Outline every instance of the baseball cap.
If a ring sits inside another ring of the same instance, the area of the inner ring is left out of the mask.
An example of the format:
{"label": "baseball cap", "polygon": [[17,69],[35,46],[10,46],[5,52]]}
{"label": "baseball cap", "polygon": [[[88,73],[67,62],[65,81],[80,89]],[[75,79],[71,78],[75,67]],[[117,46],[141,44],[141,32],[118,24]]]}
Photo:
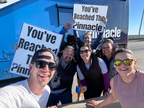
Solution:
{"label": "baseball cap", "polygon": [[[49,59],[54,61],[56,61],[54,62],[58,64],[58,60],[57,57],[53,51],[49,49],[39,49],[41,50],[37,50],[34,54],[32,58],[31,63],[33,63],[38,59],[44,58],[45,59]],[[54,57],[43,55],[38,55],[43,52],[50,52],[53,56]]]}

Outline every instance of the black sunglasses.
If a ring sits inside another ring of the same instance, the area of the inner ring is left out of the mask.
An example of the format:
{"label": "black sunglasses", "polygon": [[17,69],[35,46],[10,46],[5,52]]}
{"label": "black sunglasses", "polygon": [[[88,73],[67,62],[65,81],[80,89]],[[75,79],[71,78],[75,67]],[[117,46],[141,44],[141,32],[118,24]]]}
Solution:
{"label": "black sunglasses", "polygon": [[34,62],[37,64],[35,64],[37,68],[44,68],[47,64],[49,68],[51,70],[56,70],[57,66],[57,64],[52,62],[49,62],[38,60]]}
{"label": "black sunglasses", "polygon": [[122,60],[116,59],[118,60],[114,60],[114,64],[117,66],[119,66],[123,63],[122,62],[127,66],[130,66],[132,63],[133,59],[128,59]]}
{"label": "black sunglasses", "polygon": [[84,52],[87,53],[89,53],[87,52],[91,50],[88,49],[86,50],[80,50],[80,54],[83,54]]}

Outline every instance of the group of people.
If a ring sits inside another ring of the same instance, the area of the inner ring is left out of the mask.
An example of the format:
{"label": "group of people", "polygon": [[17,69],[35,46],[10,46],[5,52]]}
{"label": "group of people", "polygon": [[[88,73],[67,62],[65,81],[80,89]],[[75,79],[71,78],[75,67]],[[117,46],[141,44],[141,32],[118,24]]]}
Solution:
{"label": "group of people", "polygon": [[[103,90],[103,95],[109,97],[101,103],[98,103],[94,100],[89,101],[88,105],[92,106],[96,108],[100,108],[113,102],[119,99],[120,103],[123,108],[142,108],[144,105],[144,98],[143,94],[144,88],[144,80],[143,82],[144,73],[135,69],[136,61],[133,54],[130,50],[124,49],[118,49],[118,45],[113,43],[113,39],[109,38],[103,41],[102,34],[103,33],[99,33],[97,39],[94,43],[91,43],[92,37],[90,33],[85,33],[83,37],[84,42],[83,43],[78,35],[78,32],[74,30],[74,35],[67,35],[67,42],[64,42],[65,34],[71,27],[71,23],[68,22],[59,33],[64,35],[63,36],[62,42],[60,47],[60,51],[58,55],[58,60],[56,55],[52,51],[48,49],[42,49],[35,52],[32,58],[31,62],[29,66],[31,74],[29,78],[23,81],[4,87],[0,91],[0,107],[5,108],[10,108],[11,106],[17,108],[25,108],[29,107],[36,108],[42,108],[46,107],[51,108],[56,108],[60,100],[62,104],[64,104],[72,102],[72,95],[71,90],[72,88],[73,78],[76,72],[77,72],[80,89],[80,93],[84,93],[84,98],[89,99],[95,97],[99,97]],[[99,54],[95,54],[93,51],[94,48],[95,50],[101,41],[103,42],[102,48],[99,52]],[[104,24],[106,24],[107,20],[105,17]],[[110,88],[112,92],[109,93]]]}

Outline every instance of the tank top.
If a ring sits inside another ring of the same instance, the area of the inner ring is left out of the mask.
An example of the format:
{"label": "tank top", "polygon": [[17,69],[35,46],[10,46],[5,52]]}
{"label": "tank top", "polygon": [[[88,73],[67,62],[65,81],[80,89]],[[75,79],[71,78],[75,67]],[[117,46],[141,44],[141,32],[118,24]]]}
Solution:
{"label": "tank top", "polygon": [[133,80],[129,83],[124,83],[121,78],[119,74],[114,77],[114,89],[116,93],[120,103],[122,107],[123,108],[144,108],[144,72],[140,71],[136,71],[136,74]]}

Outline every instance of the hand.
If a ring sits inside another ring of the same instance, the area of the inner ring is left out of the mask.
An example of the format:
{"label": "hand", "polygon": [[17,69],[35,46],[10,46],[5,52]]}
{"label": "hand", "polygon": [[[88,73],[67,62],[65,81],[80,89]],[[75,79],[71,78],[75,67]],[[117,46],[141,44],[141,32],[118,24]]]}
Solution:
{"label": "hand", "polygon": [[110,96],[111,93],[107,92],[106,93],[105,91],[104,96]]}
{"label": "hand", "polygon": [[52,107],[47,107],[50,108],[59,108],[56,106],[50,106]]}
{"label": "hand", "polygon": [[80,86],[80,93],[85,93],[83,92],[87,91],[87,87],[86,86],[82,86],[81,88]]}
{"label": "hand", "polygon": [[16,44],[15,43],[14,50],[18,50],[18,45]]}
{"label": "hand", "polygon": [[70,32],[68,30],[72,27],[71,22],[67,22],[65,26],[63,27],[68,31],[66,32]]}
{"label": "hand", "polygon": [[104,18],[103,22],[106,26],[107,20],[107,18]]}
{"label": "hand", "polygon": [[81,101],[82,99],[82,97],[80,95],[78,98],[78,101]]}
{"label": "hand", "polygon": [[74,22],[74,17],[72,17],[72,22]]}
{"label": "hand", "polygon": [[97,104],[98,106],[98,102],[94,100],[90,100],[92,101],[88,101],[87,105],[91,106],[95,108],[98,108]]}

